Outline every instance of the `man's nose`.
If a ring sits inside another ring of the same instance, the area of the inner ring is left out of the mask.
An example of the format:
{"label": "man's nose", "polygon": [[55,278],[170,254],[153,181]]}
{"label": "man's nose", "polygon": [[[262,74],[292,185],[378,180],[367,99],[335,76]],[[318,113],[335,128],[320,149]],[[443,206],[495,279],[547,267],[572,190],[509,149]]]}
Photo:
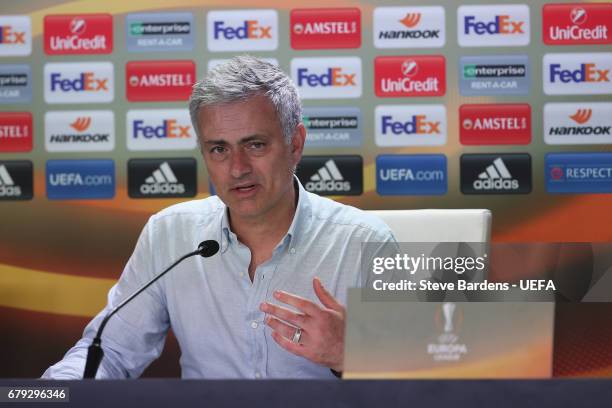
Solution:
{"label": "man's nose", "polygon": [[232,152],[231,156],[230,171],[230,175],[235,178],[240,178],[250,173],[252,169],[249,156],[241,149],[237,149]]}

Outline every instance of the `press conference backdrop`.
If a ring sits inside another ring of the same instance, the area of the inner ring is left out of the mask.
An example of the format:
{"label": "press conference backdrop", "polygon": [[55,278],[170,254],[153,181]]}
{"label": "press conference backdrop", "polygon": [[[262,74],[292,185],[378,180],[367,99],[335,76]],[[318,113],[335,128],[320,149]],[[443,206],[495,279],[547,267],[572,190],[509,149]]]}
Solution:
{"label": "press conference backdrop", "polygon": [[[494,215],[493,239],[497,241],[609,241],[612,237],[612,156],[610,152],[612,117],[612,4],[472,1],[464,5],[448,0],[410,4],[394,1],[234,1],[197,0],[107,2],[89,1],[20,0],[2,2],[0,15],[0,377],[36,376],[78,339],[86,322],[104,305],[106,292],[118,277],[148,216],[162,208],[190,198],[206,198],[212,191],[185,105],[192,83],[213,65],[236,54],[249,53],[280,65],[297,83],[305,106],[304,120],[310,134],[298,175],[309,190],[364,209],[459,208],[490,208]],[[555,366],[555,375],[606,375],[612,372],[612,357],[603,343],[601,358],[588,364],[573,360],[572,345],[565,347],[567,358]],[[177,345],[171,338],[164,357],[150,368],[146,375],[177,375]]]}

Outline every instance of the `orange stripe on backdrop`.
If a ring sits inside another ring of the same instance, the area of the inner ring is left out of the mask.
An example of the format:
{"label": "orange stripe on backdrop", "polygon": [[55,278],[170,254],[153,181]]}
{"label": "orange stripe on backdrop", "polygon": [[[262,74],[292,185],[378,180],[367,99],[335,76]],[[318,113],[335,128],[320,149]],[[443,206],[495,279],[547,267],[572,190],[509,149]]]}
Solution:
{"label": "orange stripe on backdrop", "polygon": [[106,294],[115,281],[110,279],[88,278],[49,273],[42,271],[21,268],[0,264],[0,306],[33,311],[72,316],[92,317],[102,309],[106,302]]}
{"label": "orange stripe on backdrop", "polygon": [[612,225],[612,195],[587,195],[572,198],[563,205],[553,207],[530,218],[528,222],[513,226],[505,225],[503,229],[494,230],[493,240],[501,242],[506,241],[535,242],[540,241],[569,242],[605,242],[612,241],[612,228],[602,228],[602,225]]}

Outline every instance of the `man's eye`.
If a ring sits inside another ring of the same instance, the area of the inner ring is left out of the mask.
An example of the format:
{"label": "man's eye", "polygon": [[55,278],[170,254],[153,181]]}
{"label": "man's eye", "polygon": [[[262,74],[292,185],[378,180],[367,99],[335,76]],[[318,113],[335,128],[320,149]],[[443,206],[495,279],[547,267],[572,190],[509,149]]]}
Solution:
{"label": "man's eye", "polygon": [[210,149],[211,154],[212,153],[223,153],[225,150],[225,148],[221,146],[215,146]]}
{"label": "man's eye", "polygon": [[251,143],[250,143],[249,147],[254,150],[260,150],[264,148],[265,147],[265,143],[261,142],[253,142]]}

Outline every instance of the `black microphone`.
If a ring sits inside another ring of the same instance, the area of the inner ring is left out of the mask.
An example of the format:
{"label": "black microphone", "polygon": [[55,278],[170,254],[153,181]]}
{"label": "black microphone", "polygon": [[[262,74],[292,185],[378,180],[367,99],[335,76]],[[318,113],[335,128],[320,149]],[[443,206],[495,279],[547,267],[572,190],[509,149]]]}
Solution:
{"label": "black microphone", "polygon": [[219,243],[214,240],[207,240],[200,243],[197,250],[187,253],[159,274],[139,288],[131,295],[110,311],[105,317],[101,323],[96,335],[88,349],[87,359],[84,371],[83,378],[94,378],[104,355],[101,345],[101,336],[106,325],[110,318],[152,284],[184,260],[195,255],[199,255],[205,258],[215,255],[219,250]]}

